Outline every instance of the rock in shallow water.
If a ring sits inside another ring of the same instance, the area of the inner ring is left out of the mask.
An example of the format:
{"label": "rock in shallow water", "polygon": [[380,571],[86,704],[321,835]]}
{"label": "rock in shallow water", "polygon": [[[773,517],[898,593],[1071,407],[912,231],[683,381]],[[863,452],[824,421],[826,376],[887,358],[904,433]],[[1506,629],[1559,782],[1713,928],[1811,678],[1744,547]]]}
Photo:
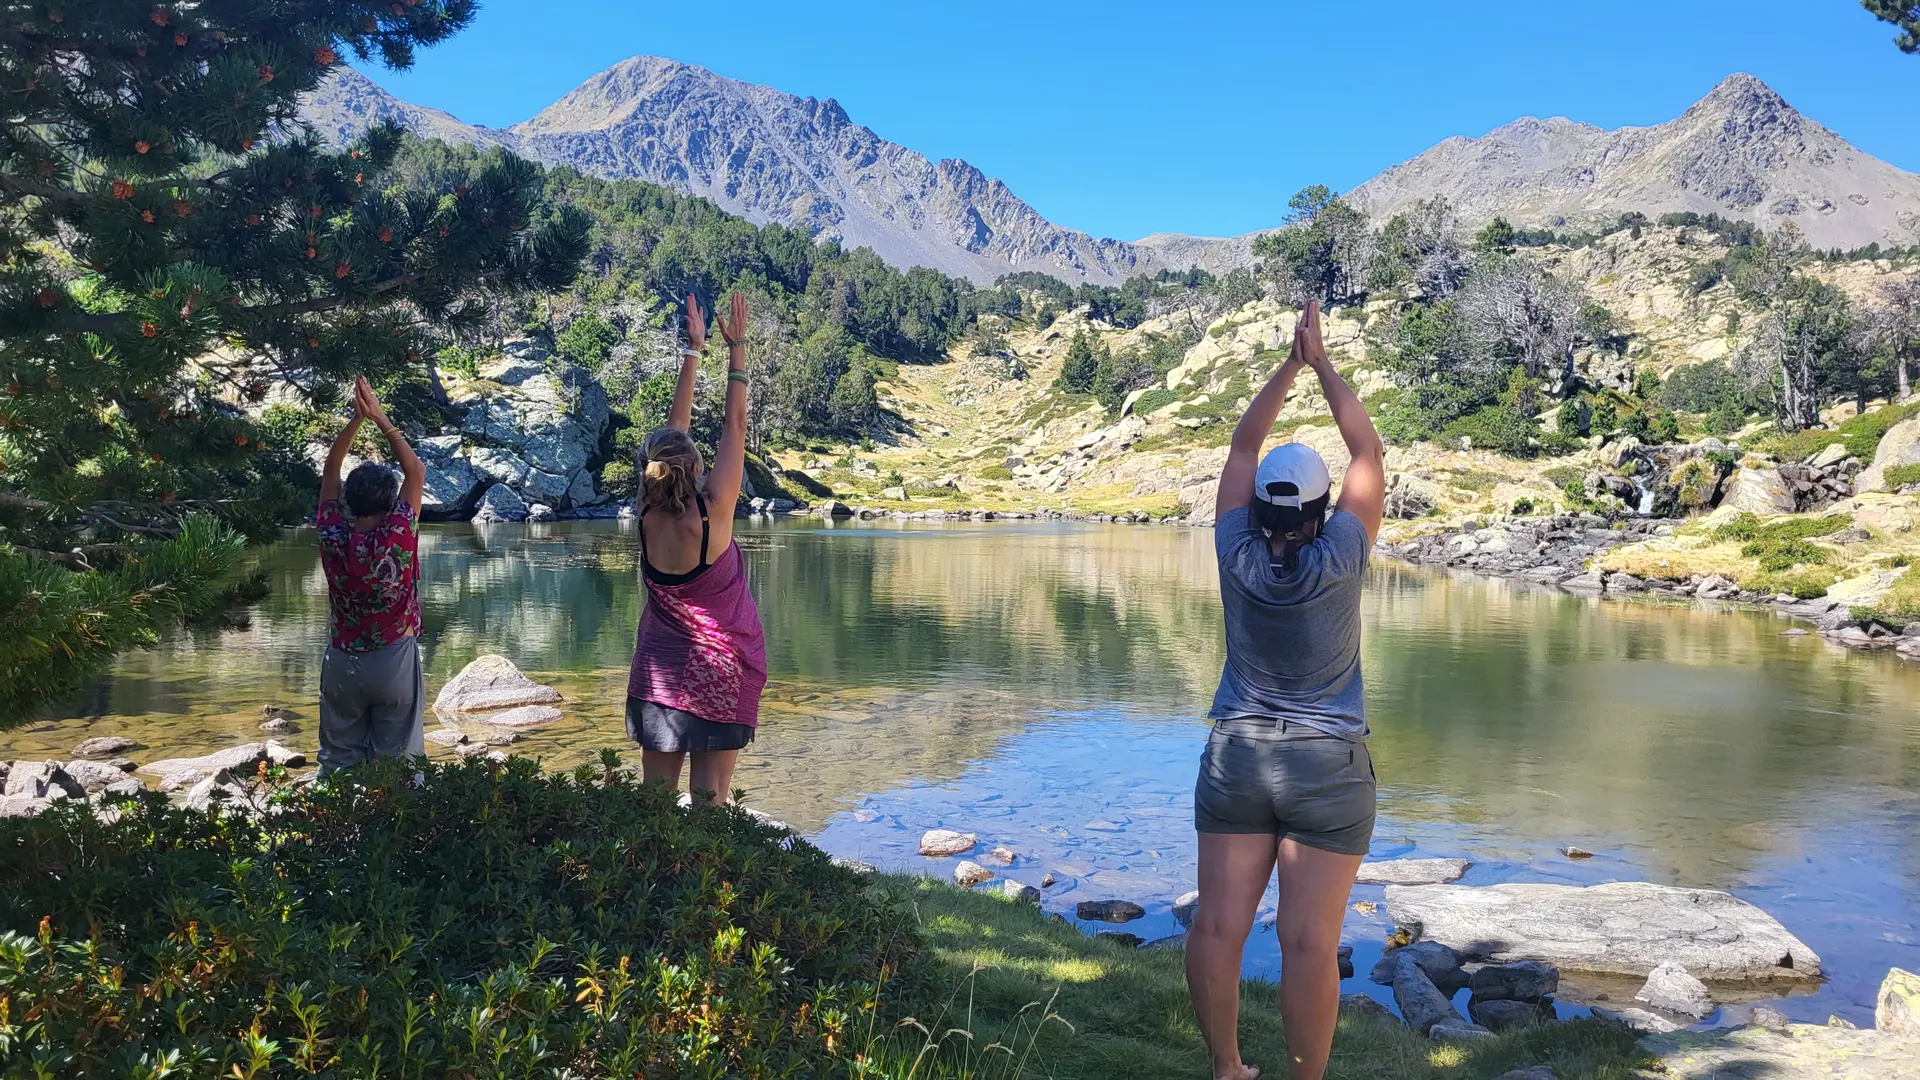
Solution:
{"label": "rock in shallow water", "polygon": [[1399,966],[1403,958],[1410,958],[1439,990],[1449,997],[1468,985],[1470,978],[1463,968],[1463,958],[1458,951],[1442,943],[1431,941],[1419,941],[1384,953],[1370,973],[1370,981],[1380,985],[1392,985],[1398,976]]}
{"label": "rock in shallow water", "polygon": [[1200,901],[1200,894],[1196,889],[1183,894],[1174,901],[1172,908],[1172,912],[1178,924],[1184,929],[1190,929],[1192,923],[1197,915]]}
{"label": "rock in shallow water", "polygon": [[1113,899],[1082,902],[1076,904],[1076,916],[1083,920],[1123,923],[1143,918],[1145,914],[1144,909],[1139,905],[1129,901]]}
{"label": "rock in shallow water", "polygon": [[557,690],[534,682],[504,657],[489,654],[476,658],[442,688],[435,700],[433,708],[438,713],[496,712],[534,705],[554,705],[564,700]]}
{"label": "rock in shallow water", "polygon": [[962,888],[971,888],[994,878],[994,873],[974,861],[961,861],[953,870],[952,877],[954,884]]}
{"label": "rock in shallow water", "polygon": [[1678,963],[1666,962],[1659,965],[1651,972],[1647,981],[1637,994],[1635,1000],[1659,1010],[1700,1020],[1711,1014],[1715,1007],[1707,987]]}
{"label": "rock in shallow water", "polygon": [[960,832],[944,829],[933,829],[924,833],[919,844],[919,853],[924,856],[935,857],[947,857],[969,853],[977,846],[977,834]]}
{"label": "rock in shallow water", "polygon": [[1764,911],[1724,892],[1677,888],[1633,881],[1586,887],[1537,884],[1509,884],[1480,887],[1449,885],[1389,887],[1385,893],[1390,915],[1397,926],[1460,949],[1470,957],[1494,962],[1539,959],[1566,969],[1624,975],[1645,975],[1669,959],[1700,976],[1726,981],[1819,977],[1820,957]]}
{"label": "rock in shallow water", "polygon": [[1453,1008],[1448,994],[1441,992],[1422,969],[1413,954],[1402,948],[1395,951],[1392,984],[1395,1001],[1408,1026],[1420,1035],[1428,1035],[1437,1024],[1448,1024],[1462,1027],[1471,1026]]}
{"label": "rock in shallow water", "polygon": [[1040,890],[1031,885],[1011,879],[1002,880],[996,891],[1005,899],[1012,901],[1038,903],[1041,898]]}
{"label": "rock in shallow water", "polygon": [[467,717],[473,721],[499,727],[515,728],[536,726],[561,720],[564,715],[561,710],[548,705],[526,705],[496,713],[472,714]]}
{"label": "rock in shallow water", "polygon": [[1451,883],[1458,880],[1473,864],[1470,860],[1451,858],[1428,858],[1424,859],[1400,859],[1363,863],[1356,878],[1356,884],[1369,885],[1414,885]]}
{"label": "rock in shallow water", "polygon": [[123,736],[100,736],[86,739],[72,749],[72,757],[84,759],[106,759],[143,747],[134,740]]}
{"label": "rock in shallow water", "polygon": [[115,784],[128,780],[126,772],[110,762],[83,760],[74,760],[65,764],[64,772],[81,786],[87,794],[103,791]]}
{"label": "rock in shallow water", "polygon": [[1555,993],[1558,987],[1559,973],[1553,966],[1539,961],[1522,961],[1510,964],[1485,966],[1471,973],[1468,984],[1476,1000],[1492,1000],[1496,999],[1534,1001]]}

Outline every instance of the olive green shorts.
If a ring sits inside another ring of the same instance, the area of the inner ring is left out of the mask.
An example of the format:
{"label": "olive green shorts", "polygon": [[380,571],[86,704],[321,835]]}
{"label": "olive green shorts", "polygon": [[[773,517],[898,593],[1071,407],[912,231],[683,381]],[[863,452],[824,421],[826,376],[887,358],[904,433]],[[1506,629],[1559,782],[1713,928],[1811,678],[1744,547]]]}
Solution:
{"label": "olive green shorts", "polygon": [[1334,853],[1362,855],[1368,851],[1375,819],[1376,783],[1368,747],[1295,723],[1261,716],[1217,720],[1203,753],[1194,795],[1195,829],[1201,833],[1268,834]]}

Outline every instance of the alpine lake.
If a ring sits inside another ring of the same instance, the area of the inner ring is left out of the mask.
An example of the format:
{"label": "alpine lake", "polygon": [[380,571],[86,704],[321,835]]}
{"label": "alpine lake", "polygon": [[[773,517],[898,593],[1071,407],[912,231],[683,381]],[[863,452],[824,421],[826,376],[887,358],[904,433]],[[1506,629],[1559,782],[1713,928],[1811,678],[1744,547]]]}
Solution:
{"label": "alpine lake", "polygon": [[[1381,805],[1372,858],[1460,856],[1475,863],[1461,883],[1642,881],[1728,890],[1769,912],[1822,956],[1826,978],[1771,1004],[1796,1020],[1872,1022],[1874,992],[1890,965],[1920,970],[1920,669],[1889,654],[1846,652],[1768,612],[1668,602],[1599,600],[1515,582],[1459,577],[1376,559],[1365,598],[1365,679]],[[1171,903],[1196,877],[1190,797],[1224,651],[1210,529],[1045,522],[826,522],[795,518],[739,524],[769,644],[771,675],[758,734],[735,776],[748,804],[791,824],[833,854],[946,878],[954,863],[916,853],[924,829],[955,828],[1021,854],[1001,875],[1037,884],[1051,873],[1043,907],[1069,915],[1082,899],[1132,899],[1149,914],[1124,928],[1150,940],[1177,931]],[[475,656],[497,652],[566,695],[565,717],[506,748],[564,769],[614,749],[637,762],[622,721],[627,670],[643,598],[631,521],[427,526],[420,545],[429,695]],[[310,531],[256,552],[272,586],[244,628],[186,633],[135,654],[47,721],[0,734],[0,758],[63,760],[88,735],[130,735],[142,762],[257,741],[264,704],[295,710],[300,730],[274,738],[311,754],[319,669],[328,629],[325,586]],[[1342,988],[1392,998],[1365,978],[1392,930],[1379,887],[1357,886],[1345,928],[1360,973]],[[1597,999],[1625,1006],[1636,988],[1567,975],[1559,1009],[1570,1016]],[[1278,974],[1273,934],[1256,932],[1246,951],[1249,974]],[[1738,1002],[1710,1022],[1743,1020]]]}

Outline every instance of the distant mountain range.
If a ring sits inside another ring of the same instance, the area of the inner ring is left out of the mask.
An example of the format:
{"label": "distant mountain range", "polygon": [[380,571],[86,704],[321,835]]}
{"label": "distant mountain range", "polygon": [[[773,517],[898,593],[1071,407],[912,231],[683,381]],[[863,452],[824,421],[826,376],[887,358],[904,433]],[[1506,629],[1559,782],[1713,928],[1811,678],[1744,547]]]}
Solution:
{"label": "distant mountain range", "polygon": [[[344,142],[378,119],[394,118],[426,136],[481,145],[503,145],[548,164],[564,164],[604,177],[641,179],[707,198],[757,223],[781,222],[854,247],[867,245],[895,266],[923,265],[985,283],[1011,271],[1034,269],[1072,281],[1117,282],[1139,273],[1200,266],[1217,271],[1249,262],[1251,237],[1218,238],[1157,234],[1131,242],[1093,236],[1051,223],[1002,184],[961,159],[932,160],[854,123],[836,101],[798,97],[670,60],[638,56],[598,74],[528,121],[501,130],[469,125],[444,112],[402,102],[356,71],[343,68],[308,99],[303,114],[324,136]],[[1920,177],[1877,160],[1801,114],[1757,78],[1733,75],[1678,118],[1656,126],[1608,131],[1562,118],[1518,120],[1477,139],[1454,137],[1354,188],[1351,200],[1381,218],[1419,199],[1443,194],[1472,225],[1501,215],[1520,225],[1574,228],[1614,220],[1623,212],[1711,211],[1772,226],[1791,220],[1820,248],[1920,244]]]}

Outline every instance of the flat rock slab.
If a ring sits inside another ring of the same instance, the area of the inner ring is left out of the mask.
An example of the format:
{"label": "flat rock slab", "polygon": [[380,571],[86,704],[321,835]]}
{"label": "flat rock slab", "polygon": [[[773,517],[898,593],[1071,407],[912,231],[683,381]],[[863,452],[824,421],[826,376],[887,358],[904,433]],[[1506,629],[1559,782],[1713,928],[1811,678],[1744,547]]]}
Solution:
{"label": "flat rock slab", "polygon": [[1547,961],[1563,969],[1642,977],[1664,962],[1674,961],[1699,978],[1724,981],[1756,981],[1818,978],[1821,969],[1818,955],[1763,910],[1723,892],[1624,882],[1585,887],[1539,884],[1396,886],[1385,890],[1389,915],[1397,926],[1423,939],[1447,944],[1471,958],[1500,963],[1531,959]]}
{"label": "flat rock slab", "polygon": [[198,757],[156,760],[139,767],[137,771],[158,777],[161,792],[194,785],[206,778],[222,771],[229,771],[239,775],[250,773],[263,760],[279,765],[298,767],[305,763],[305,755],[270,740],[263,743],[247,743]]}
{"label": "flat rock slab", "polygon": [[500,727],[528,727],[541,725],[560,720],[564,715],[561,710],[547,705],[526,705],[499,712],[469,715],[466,719]]}
{"label": "flat rock slab", "polygon": [[1402,859],[1363,863],[1356,877],[1356,884],[1369,885],[1411,885],[1444,884],[1458,881],[1473,864],[1470,860],[1447,858],[1426,858],[1422,859]]}
{"label": "flat rock slab", "polygon": [[531,705],[554,705],[564,700],[556,689],[534,682],[503,656],[488,654],[476,658],[442,688],[434,703],[434,711],[440,713],[496,712]]}
{"label": "flat rock slab", "polygon": [[1770,1080],[1794,1077],[1845,1077],[1849,1080],[1907,1080],[1920,1075],[1920,1039],[1892,1036],[1875,1031],[1795,1024],[1779,1031],[1753,1026],[1696,1031],[1684,1030],[1641,1038],[1639,1048],[1655,1057],[1657,1075],[1678,1080]]}

